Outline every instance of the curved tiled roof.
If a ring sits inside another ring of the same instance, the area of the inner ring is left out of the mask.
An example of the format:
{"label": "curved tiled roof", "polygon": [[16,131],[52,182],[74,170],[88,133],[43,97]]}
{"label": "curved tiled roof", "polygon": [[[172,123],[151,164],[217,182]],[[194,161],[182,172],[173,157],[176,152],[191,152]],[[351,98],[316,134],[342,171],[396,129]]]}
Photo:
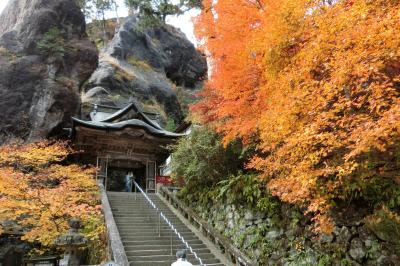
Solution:
{"label": "curved tiled roof", "polygon": [[160,130],[164,130],[156,123],[155,123],[142,112],[134,102],[131,103],[122,109],[114,113],[105,119],[104,119],[100,122],[112,122],[122,117],[126,114],[132,109],[139,114],[140,117],[146,122],[152,126]]}
{"label": "curved tiled roof", "polygon": [[[137,119],[132,119],[124,121],[111,123],[102,121],[84,121],[76,118],[72,118],[73,126],[73,130],[77,126],[82,126],[95,129],[106,130],[122,130],[126,128],[138,128],[143,129],[151,135],[155,135],[159,137],[174,138],[185,136],[185,134],[180,134],[167,131],[159,128],[155,128],[155,127],[141,120]],[[108,120],[110,119],[105,119]]]}

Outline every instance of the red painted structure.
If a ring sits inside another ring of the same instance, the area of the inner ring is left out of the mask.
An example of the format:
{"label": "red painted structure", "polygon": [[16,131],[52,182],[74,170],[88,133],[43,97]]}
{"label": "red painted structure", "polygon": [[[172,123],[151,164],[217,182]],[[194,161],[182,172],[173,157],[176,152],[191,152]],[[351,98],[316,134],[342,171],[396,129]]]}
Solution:
{"label": "red painted structure", "polygon": [[169,176],[156,176],[156,183],[158,184],[169,185],[173,184],[173,181],[171,177]]}

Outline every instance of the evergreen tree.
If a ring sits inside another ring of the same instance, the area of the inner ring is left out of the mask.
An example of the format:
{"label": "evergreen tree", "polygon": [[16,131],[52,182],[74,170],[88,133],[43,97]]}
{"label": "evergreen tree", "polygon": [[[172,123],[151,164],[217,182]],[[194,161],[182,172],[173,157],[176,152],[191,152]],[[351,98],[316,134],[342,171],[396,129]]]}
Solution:
{"label": "evergreen tree", "polygon": [[201,8],[202,5],[200,0],[182,0],[177,4],[176,4],[169,0],[125,0],[125,4],[127,5],[130,10],[130,14],[136,12],[142,20],[144,20],[147,22],[161,22],[165,23],[167,16],[172,15],[179,15],[194,8]]}

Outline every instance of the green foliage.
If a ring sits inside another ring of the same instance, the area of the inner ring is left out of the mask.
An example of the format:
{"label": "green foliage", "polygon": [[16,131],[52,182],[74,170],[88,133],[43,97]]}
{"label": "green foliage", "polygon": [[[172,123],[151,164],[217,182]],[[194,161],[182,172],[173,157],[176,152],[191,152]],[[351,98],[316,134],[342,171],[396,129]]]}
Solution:
{"label": "green foliage", "polygon": [[[394,148],[389,152],[394,155],[394,159],[389,159],[384,153],[376,151],[368,153],[365,157],[365,162],[360,163],[359,170],[355,173],[353,177],[343,181],[344,188],[331,196],[334,198],[342,198],[343,200],[362,201],[371,206],[372,208],[384,205],[390,208],[391,210],[400,211],[400,187],[397,183],[395,176],[397,172],[393,169],[399,169],[400,165],[400,153],[395,151],[400,150],[400,142],[393,141]],[[329,194],[329,191],[323,191],[324,193]]]}
{"label": "green foliage", "polygon": [[373,259],[377,253],[378,252],[381,250],[381,246],[378,240],[373,240],[371,243],[371,245],[366,252],[366,258],[370,258]]}
{"label": "green foliage", "polygon": [[[98,48],[104,47],[106,44],[110,36],[109,26],[106,19],[106,12],[108,11],[115,10],[117,16],[117,5],[116,0],[74,0],[81,9],[87,19],[91,21],[91,26],[89,29],[89,35],[96,44]],[[115,26],[112,30],[113,33],[115,29]]]}
{"label": "green foliage", "polygon": [[174,132],[176,128],[176,126],[175,122],[172,118],[168,118],[165,128],[165,130],[172,132]]}
{"label": "green foliage", "polygon": [[[219,185],[221,185],[220,192],[218,196],[219,199],[223,198],[227,198],[231,203],[235,199],[240,199],[244,198],[245,202],[253,203],[255,197],[258,198],[261,193],[257,185],[254,189],[253,176],[249,175],[244,175],[240,174],[236,176],[232,176],[228,179],[219,182]],[[235,194],[240,194],[240,197],[234,197]],[[246,191],[245,193],[243,187],[246,187]]]}
{"label": "green foliage", "polygon": [[176,86],[176,93],[178,100],[179,103],[184,116],[187,117],[189,114],[189,105],[195,103],[198,98],[194,93],[182,87],[178,86],[177,88]]}
{"label": "green foliage", "polygon": [[[288,258],[288,265],[291,266],[314,266],[315,264],[315,259],[316,255],[314,251],[308,248],[304,248],[298,249],[298,252],[291,254]],[[322,266],[324,264],[318,264]]]}
{"label": "green foliage", "polygon": [[226,179],[231,175],[236,174],[242,167],[247,158],[239,158],[242,151],[241,147],[239,143],[232,143],[225,147],[222,145],[220,136],[207,127],[195,128],[190,136],[181,139],[175,147],[173,147],[174,151],[172,157],[172,176],[176,179],[183,176],[189,193],[197,193],[200,188],[209,188],[214,186],[220,181]]}
{"label": "green foliage", "polygon": [[[89,239],[89,244],[88,242],[86,261],[90,264],[98,264],[101,260],[105,258],[104,252],[107,248],[104,239],[106,239],[106,233],[104,229],[104,222],[103,217],[89,217],[85,225],[80,231],[82,233]],[[99,231],[99,228],[102,228],[103,231]]]}
{"label": "green foliage", "polygon": [[206,205],[209,201],[216,200],[240,205],[249,206],[254,209],[272,214],[276,213],[280,204],[276,198],[271,196],[268,190],[262,189],[262,185],[256,177],[256,173],[244,172],[243,170],[248,159],[254,151],[251,149],[244,149],[240,142],[231,142],[225,147],[222,145],[220,136],[209,128],[204,127],[194,129],[191,135],[186,138],[181,139],[175,147],[172,157],[172,176],[177,179],[182,176],[186,184],[180,195],[187,200],[201,202]]}
{"label": "green foliage", "polygon": [[218,184],[218,199],[226,200],[228,203],[232,203],[252,206],[258,209],[258,210],[268,212],[270,215],[276,212],[279,205],[278,201],[274,198],[266,191],[261,189],[261,185],[256,177],[256,174],[251,173],[245,174],[240,171],[235,175],[231,175],[228,179],[220,181]]}
{"label": "green foliage", "polygon": [[37,47],[42,55],[43,55],[56,58],[62,58],[65,54],[67,52],[68,48],[66,41],[63,36],[63,33],[56,27],[52,27],[49,31],[44,34],[42,39],[37,43]]}
{"label": "green foliage", "polygon": [[168,0],[125,0],[125,4],[133,11],[133,10],[137,12],[142,22],[148,26],[156,25],[160,23],[165,23],[167,16],[172,15],[179,15],[193,8],[200,8],[202,5],[200,0],[181,0],[178,4],[174,1]]}
{"label": "green foliage", "polygon": [[396,249],[400,252],[400,215],[397,214],[391,211],[388,208],[384,207],[382,208],[366,218],[365,219],[366,226],[376,235],[381,239],[393,244]]}
{"label": "green foliage", "polygon": [[104,18],[104,13],[107,11],[111,10],[114,5],[115,8],[116,2],[115,0],[75,0],[76,3],[80,8],[87,18],[95,17],[96,18],[100,17]]}

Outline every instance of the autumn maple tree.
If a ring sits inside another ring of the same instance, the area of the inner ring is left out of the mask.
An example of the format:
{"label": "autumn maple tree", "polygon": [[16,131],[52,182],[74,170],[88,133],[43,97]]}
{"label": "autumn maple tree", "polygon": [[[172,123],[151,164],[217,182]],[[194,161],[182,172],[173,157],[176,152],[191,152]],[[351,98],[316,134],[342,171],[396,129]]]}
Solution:
{"label": "autumn maple tree", "polygon": [[[38,252],[43,252],[54,246],[54,242],[57,237],[63,234],[69,229],[68,222],[72,217],[79,217],[83,224],[85,235],[92,241],[96,241],[101,244],[100,238],[104,232],[104,226],[101,213],[100,201],[97,186],[93,178],[95,171],[94,167],[84,167],[74,164],[64,163],[68,156],[73,153],[66,143],[60,142],[43,142],[30,144],[11,144],[0,147],[0,221],[10,221],[14,223],[13,227],[18,227],[24,229],[22,239],[39,246]],[[0,234],[9,228],[0,227]]]}
{"label": "autumn maple tree", "polygon": [[400,0],[355,0],[329,1],[307,0],[258,0],[218,1],[204,0],[202,14],[195,20],[197,37],[202,40],[204,50],[209,57],[212,73],[202,93],[202,101],[192,107],[193,111],[218,131],[224,134],[226,143],[238,138],[245,143],[251,141],[258,145],[258,154],[249,162],[249,167],[259,170],[260,178],[268,180],[268,188],[283,201],[299,205],[307,212],[313,213],[317,228],[330,232],[334,223],[331,216],[332,207],[343,202],[353,203],[358,202],[372,208],[384,205],[396,212],[400,211],[400,40]]}

